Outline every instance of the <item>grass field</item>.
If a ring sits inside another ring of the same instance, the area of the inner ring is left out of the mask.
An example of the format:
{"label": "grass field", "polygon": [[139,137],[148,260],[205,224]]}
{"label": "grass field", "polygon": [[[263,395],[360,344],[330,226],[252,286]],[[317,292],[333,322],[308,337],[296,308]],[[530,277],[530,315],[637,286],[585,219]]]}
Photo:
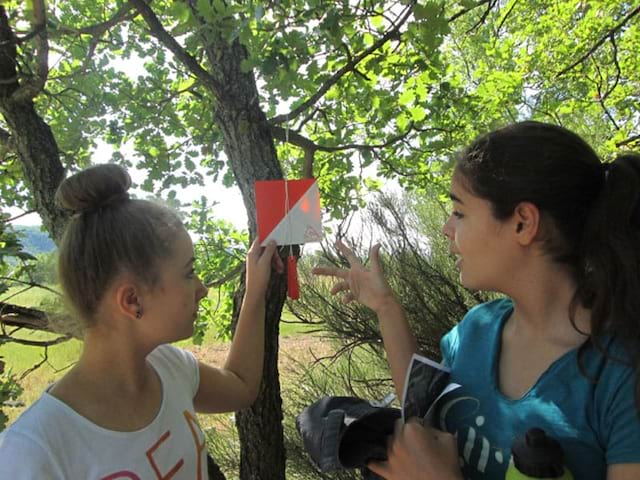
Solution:
{"label": "grass field", "polygon": [[[61,344],[52,346],[46,349],[24,345],[12,342],[0,345],[0,354],[6,365],[6,370],[18,377],[23,392],[16,407],[4,407],[10,423],[29,405],[38,398],[44,389],[63,375],[75,363],[81,352],[83,342],[73,339]],[[15,287],[3,295],[2,299],[10,298],[9,302],[19,305],[35,307],[55,299],[55,294],[42,289],[32,289],[25,291],[19,287]],[[178,342],[179,346],[190,350],[199,348],[203,350],[226,350],[225,343],[216,340],[215,331],[211,328],[206,332],[202,347],[195,347],[190,339]],[[286,310],[282,318],[286,321],[280,324],[280,338],[287,338],[302,335],[309,330],[308,326],[298,324],[286,323],[296,319]],[[32,341],[44,341],[54,339],[57,335],[45,332],[24,331],[15,333],[16,337]],[[41,363],[43,364],[34,371],[28,374],[29,370]]]}

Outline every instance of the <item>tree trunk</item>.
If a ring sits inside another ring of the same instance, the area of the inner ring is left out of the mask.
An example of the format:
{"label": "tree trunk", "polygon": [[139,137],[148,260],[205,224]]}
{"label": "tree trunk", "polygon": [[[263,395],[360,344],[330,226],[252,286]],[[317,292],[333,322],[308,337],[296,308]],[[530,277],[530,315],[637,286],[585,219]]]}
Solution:
{"label": "tree trunk", "polygon": [[[213,70],[224,88],[223,92],[218,92],[215,119],[223,134],[225,151],[236,180],[240,188],[248,215],[251,237],[255,238],[257,230],[254,184],[256,180],[282,179],[282,172],[276,154],[272,136],[265,116],[259,105],[256,83],[252,73],[241,72],[240,63],[246,56],[246,50],[236,41],[231,45],[221,43],[208,51]],[[241,447],[240,479],[245,480],[279,480],[285,478],[285,457],[279,377],[277,364],[279,323],[286,294],[286,284],[283,275],[273,274],[267,294],[265,326],[265,353],[262,383],[258,399],[252,407],[238,414],[237,423]],[[235,297],[233,321],[235,325],[244,291],[244,279]]]}
{"label": "tree trunk", "polygon": [[9,127],[11,135],[17,149],[26,185],[31,193],[35,209],[39,213],[46,228],[56,243],[60,240],[68,215],[55,205],[54,198],[56,189],[64,177],[64,169],[60,160],[58,147],[50,128],[37,113],[31,99],[16,100],[16,93],[20,88],[16,67],[17,63],[15,41],[15,37],[8,21],[6,10],[0,4],[0,111]]}

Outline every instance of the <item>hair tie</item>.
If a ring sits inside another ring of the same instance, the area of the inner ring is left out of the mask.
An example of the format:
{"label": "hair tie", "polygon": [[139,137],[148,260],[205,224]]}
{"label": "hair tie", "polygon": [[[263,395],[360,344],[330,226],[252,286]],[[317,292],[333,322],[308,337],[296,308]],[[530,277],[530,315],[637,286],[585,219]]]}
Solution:
{"label": "hair tie", "polygon": [[605,181],[608,179],[609,172],[612,165],[611,163],[601,163],[600,166],[601,170],[603,173]]}
{"label": "hair tie", "polygon": [[85,214],[90,214],[103,211],[103,209],[123,203],[131,199],[127,192],[121,192],[113,195],[107,198],[99,203],[86,207],[73,210],[73,217],[79,216]]}
{"label": "hair tie", "polygon": [[97,208],[102,208],[115,205],[121,203],[128,201],[131,198],[127,192],[121,192],[114,195],[108,198],[104,201],[97,205]]}

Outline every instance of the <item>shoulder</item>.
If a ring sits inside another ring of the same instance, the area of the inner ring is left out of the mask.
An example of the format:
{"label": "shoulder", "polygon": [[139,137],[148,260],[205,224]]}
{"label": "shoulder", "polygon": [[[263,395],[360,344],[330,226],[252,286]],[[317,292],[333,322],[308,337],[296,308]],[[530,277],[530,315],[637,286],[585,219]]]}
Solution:
{"label": "shoulder", "polygon": [[180,348],[168,344],[164,344],[157,347],[149,354],[147,358],[152,365],[168,368],[192,368],[197,365],[197,361],[192,353]]}
{"label": "shoulder", "polygon": [[460,345],[460,344],[471,338],[476,345],[481,345],[483,337],[489,340],[495,336],[496,332],[501,326],[501,320],[514,308],[511,299],[507,298],[503,298],[476,305],[470,309],[462,320],[451,330],[444,336],[441,342],[441,349],[446,363],[450,365],[452,360]]}
{"label": "shoulder", "polygon": [[165,381],[176,381],[187,384],[187,386],[195,392],[199,383],[199,371],[198,362],[192,353],[185,350],[168,344],[164,344],[157,347],[148,355],[147,359]]}
{"label": "shoulder", "polygon": [[513,301],[509,298],[502,298],[483,303],[472,307],[460,323],[461,327],[467,329],[481,327],[488,325],[488,324],[495,325],[497,320],[501,319],[509,312],[513,310]]}

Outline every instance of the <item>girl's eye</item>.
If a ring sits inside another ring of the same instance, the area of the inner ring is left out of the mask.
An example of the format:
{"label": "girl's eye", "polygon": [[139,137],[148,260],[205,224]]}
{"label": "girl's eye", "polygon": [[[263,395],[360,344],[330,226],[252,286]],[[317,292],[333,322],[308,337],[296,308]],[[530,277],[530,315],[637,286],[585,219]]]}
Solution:
{"label": "girl's eye", "polygon": [[453,210],[455,211],[452,211],[452,215],[457,218],[460,219],[464,217],[464,216],[461,212],[457,211]]}
{"label": "girl's eye", "polygon": [[194,278],[195,276],[195,271],[196,270],[192,269],[187,273],[187,278]]}

